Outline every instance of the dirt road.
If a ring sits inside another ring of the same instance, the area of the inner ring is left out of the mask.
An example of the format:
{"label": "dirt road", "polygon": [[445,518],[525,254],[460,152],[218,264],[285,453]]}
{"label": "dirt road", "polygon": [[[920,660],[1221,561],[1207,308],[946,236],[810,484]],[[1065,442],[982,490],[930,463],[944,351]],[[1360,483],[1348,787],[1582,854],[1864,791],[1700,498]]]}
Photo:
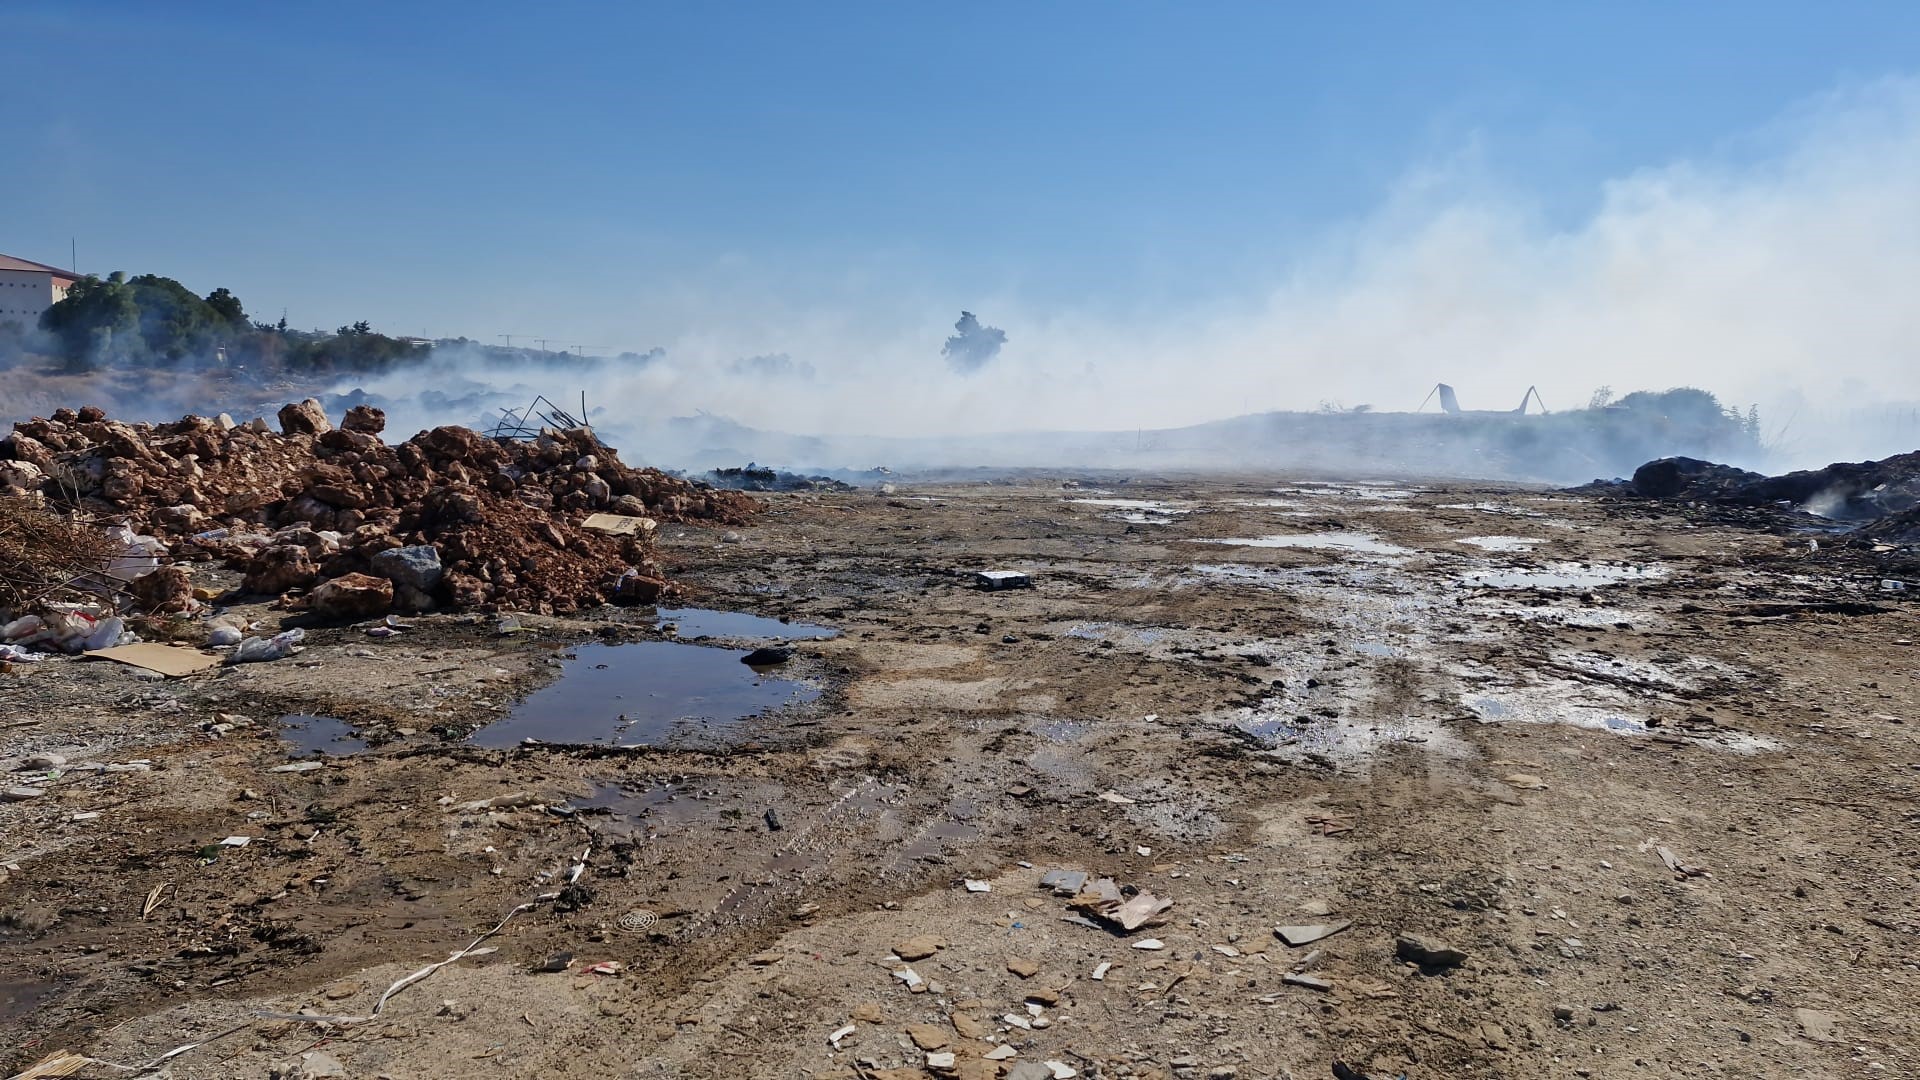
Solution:
{"label": "dirt road", "polygon": [[[1917,1076],[1920,623],[1905,595],[1806,555],[1807,543],[1522,489],[1272,480],[1054,480],[780,496],[753,528],[665,528],[662,555],[707,609],[792,620],[791,626],[687,612],[583,619],[423,616],[397,637],[321,627],[298,657],[171,681],[108,663],[53,660],[0,675],[0,752],[20,800],[0,804],[0,1065],[20,1068],[61,1047],[130,1066],[213,1036],[165,1064],[173,1077],[534,1077],[1329,1077],[1337,1061],[1373,1077]],[[1173,901],[1157,923],[1117,933],[1088,894],[1040,884],[1055,869]],[[256,1012],[367,1017],[390,984],[469,945],[516,911],[480,949],[398,992],[366,1023],[259,1018]],[[1033,589],[979,591],[971,570],[1026,571]],[[759,675],[736,662],[748,648],[780,645],[794,658]]]}

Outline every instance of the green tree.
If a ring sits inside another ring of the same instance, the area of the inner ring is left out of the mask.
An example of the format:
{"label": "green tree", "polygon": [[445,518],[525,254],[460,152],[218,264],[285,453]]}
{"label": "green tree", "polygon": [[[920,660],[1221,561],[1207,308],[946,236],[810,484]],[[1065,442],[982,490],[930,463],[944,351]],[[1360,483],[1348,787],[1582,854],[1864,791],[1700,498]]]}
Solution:
{"label": "green tree", "polygon": [[230,325],[213,307],[176,280],[155,275],[141,275],[130,280],[139,314],[140,332],[149,354],[174,363],[192,354],[209,352],[226,334]]}
{"label": "green tree", "polygon": [[249,323],[240,299],[224,287],[219,287],[205,297],[205,302],[232,330],[239,331],[245,330]]}
{"label": "green tree", "polygon": [[123,272],[116,271],[104,280],[91,275],[71,285],[64,298],[47,308],[40,317],[39,327],[53,338],[69,371],[88,371],[99,365],[129,360],[145,350],[140,334],[141,314],[132,288]]}

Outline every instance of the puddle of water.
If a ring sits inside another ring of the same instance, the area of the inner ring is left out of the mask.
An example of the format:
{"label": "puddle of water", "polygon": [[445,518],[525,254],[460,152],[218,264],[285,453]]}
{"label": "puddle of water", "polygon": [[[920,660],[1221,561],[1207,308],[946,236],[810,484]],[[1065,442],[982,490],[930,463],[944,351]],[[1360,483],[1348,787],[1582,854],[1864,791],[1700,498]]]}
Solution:
{"label": "puddle of water", "polygon": [[1153,645],[1167,636],[1165,631],[1152,628],[1136,628],[1108,622],[1075,623],[1064,631],[1065,636],[1086,640],[1099,641],[1130,642],[1142,645]]}
{"label": "puddle of water", "polygon": [[655,614],[659,625],[674,624],[681,639],[695,639],[707,637],[760,640],[805,640],[831,638],[839,632],[829,627],[803,623],[791,623],[747,613],[694,608],[659,608]]}
{"label": "puddle of water", "polygon": [[347,756],[365,751],[368,747],[349,724],[335,717],[305,714],[287,714],[279,718],[281,739],[293,747],[290,757],[300,758],[317,755],[334,756]]}
{"label": "puddle of water", "polygon": [[1272,489],[1279,495],[1330,496],[1340,498],[1367,500],[1399,500],[1412,499],[1417,493],[1413,490],[1377,482],[1340,483],[1313,481],[1304,481],[1298,487]]}
{"label": "puddle of water", "polygon": [[1628,735],[1644,735],[1648,729],[1644,719],[1616,710],[1568,701],[1552,688],[1515,688],[1498,696],[1486,694],[1467,694],[1461,702],[1484,723],[1513,722],[1539,724],[1561,724]]}
{"label": "puddle of water", "polygon": [[1551,623],[1571,627],[1594,629],[1612,629],[1622,625],[1643,628],[1659,623],[1657,617],[1646,612],[1608,607],[1564,607],[1553,605],[1535,607],[1467,608],[1477,614],[1511,618],[1528,622]]}
{"label": "puddle of water", "polygon": [[1460,538],[1454,542],[1494,552],[1529,552],[1545,541],[1537,538],[1497,535]]}
{"label": "puddle of water", "polygon": [[1251,711],[1235,725],[1271,744],[1278,756],[1289,758],[1314,757],[1327,759],[1344,766],[1358,765],[1396,745],[1417,751],[1452,756],[1466,756],[1466,746],[1436,721],[1409,717],[1389,719],[1317,718],[1302,723],[1299,718],[1276,718]]}
{"label": "puddle of water", "polygon": [[978,837],[978,827],[954,821],[940,821],[933,824],[921,833],[917,839],[907,845],[901,856],[903,860],[935,859],[940,857],[948,846]]}
{"label": "puddle of water", "polygon": [[1413,554],[1410,549],[1394,545],[1365,534],[1350,532],[1327,532],[1276,535],[1254,538],[1201,539],[1193,542],[1264,548],[1290,548],[1343,551],[1391,556]]}
{"label": "puddle of water", "polygon": [[1140,511],[1148,511],[1162,515],[1185,514],[1191,512],[1191,508],[1179,506],[1164,501],[1120,498],[1076,498],[1069,501],[1075,504]]}
{"label": "puddle of water", "polygon": [[685,826],[704,819],[718,823],[729,810],[744,818],[748,803],[720,790],[668,783],[634,789],[618,782],[595,782],[593,795],[568,803],[576,811],[608,811],[608,816],[600,818],[608,832],[614,834],[655,833],[661,826]]}
{"label": "puddle of water", "polygon": [[1494,502],[1439,504],[1438,509],[1468,510],[1496,514],[1525,517],[1543,517],[1544,513]]}
{"label": "puddle of water", "polygon": [[1668,572],[1664,567],[1652,565],[1616,565],[1561,562],[1538,569],[1510,568],[1473,571],[1459,576],[1456,581],[1465,587],[1500,589],[1565,589],[1582,590],[1620,584],[1655,580],[1665,577]]}
{"label": "puddle of water", "polygon": [[624,644],[584,643],[564,663],[561,678],[521,700],[508,716],[474,732],[469,741],[477,745],[500,748],[514,746],[529,738],[552,743],[641,745],[684,734],[723,735],[732,726],[777,707],[815,700],[820,691],[796,682],[761,675],[741,663],[738,652],[672,642],[643,642]]}

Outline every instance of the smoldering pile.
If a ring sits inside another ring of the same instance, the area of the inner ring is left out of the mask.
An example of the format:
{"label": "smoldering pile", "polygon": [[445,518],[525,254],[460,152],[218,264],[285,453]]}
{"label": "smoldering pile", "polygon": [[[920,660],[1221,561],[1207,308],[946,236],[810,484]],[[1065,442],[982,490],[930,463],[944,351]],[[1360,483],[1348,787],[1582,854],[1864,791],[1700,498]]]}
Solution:
{"label": "smoldering pile", "polygon": [[1704,508],[1782,531],[1817,531],[1863,542],[1868,548],[1882,550],[1920,545],[1920,450],[1873,461],[1835,463],[1823,468],[1770,476],[1696,458],[1670,457],[1644,463],[1628,481],[1595,482],[1576,491]]}
{"label": "smoldering pile", "polygon": [[182,560],[222,558],[245,573],[245,593],[288,594],[328,616],[369,616],[389,610],[492,609],[561,613],[604,602],[650,602],[668,587],[654,554],[651,531],[657,521],[738,525],[759,507],[743,493],[705,489],[654,469],[629,468],[588,429],[543,430],[529,440],[492,439],[463,427],[437,427],[391,447],[381,441],[385,415],[368,405],[351,408],[337,429],[312,399],[279,410],[280,432],[257,419],[247,424],[196,416],[161,425],[122,423],[91,407],[24,422],[0,443],[0,484],[157,538],[172,559],[130,584],[134,596],[151,611],[184,611],[196,605]]}

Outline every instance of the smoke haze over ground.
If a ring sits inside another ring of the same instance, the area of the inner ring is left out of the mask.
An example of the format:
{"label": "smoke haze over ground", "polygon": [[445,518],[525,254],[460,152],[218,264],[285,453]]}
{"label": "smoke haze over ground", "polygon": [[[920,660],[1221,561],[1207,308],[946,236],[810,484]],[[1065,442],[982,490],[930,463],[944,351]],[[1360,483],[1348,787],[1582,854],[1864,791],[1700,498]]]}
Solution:
{"label": "smoke haze over ground", "polygon": [[[1904,77],[1849,87],[1801,104],[1767,127],[1685,160],[1651,166],[1601,185],[1587,214],[1560,222],[1480,173],[1471,150],[1408,174],[1393,197],[1370,218],[1330,231],[1306,253],[1273,253],[1282,276],[1258,297],[1114,313],[1031,307],[1015,289],[964,297],[895,294],[793,310],[771,294],[688,296],[702,331],[659,343],[665,351],[634,361],[556,368],[485,360],[485,350],[438,349],[428,367],[341,378],[335,392],[363,386],[395,411],[395,429],[474,420],[542,393],[570,403],[584,390],[602,428],[643,438],[672,418],[708,416],[703,446],[748,454],[804,446],[822,457],[778,462],[795,467],[864,467],[899,443],[859,441],[871,437],[913,438],[920,464],[971,465],[1047,448],[981,437],[1013,431],[1112,432],[1177,428],[1250,413],[1337,406],[1411,411],[1438,380],[1455,384],[1467,408],[1512,409],[1530,384],[1556,412],[1581,406],[1603,384],[1618,392],[1698,385],[1737,409],[1757,403],[1773,460],[1739,463],[1780,468],[1891,454],[1920,442],[1913,344],[1920,339],[1920,310],[1910,301],[1920,250],[1920,81]],[[755,442],[750,431],[829,437],[834,442]],[[941,328],[962,304],[981,317],[964,316],[943,349]],[[727,462],[684,459],[665,463],[703,467]]]}
{"label": "smoke haze over ground", "polygon": [[959,304],[929,299],[924,305],[814,311],[775,326],[755,318],[751,296],[713,301],[738,307],[707,334],[667,343],[660,362],[587,380],[589,400],[633,419],[712,413],[758,429],[824,435],[963,435],[1016,430],[1121,430],[1174,427],[1269,409],[1313,409],[1325,401],[1410,411],[1438,379],[1454,383],[1469,408],[1511,408],[1531,384],[1556,411],[1582,405],[1600,384],[1626,390],[1700,385],[1736,407],[1759,403],[1766,435],[1790,465],[1882,454],[1913,447],[1920,309],[1910,301],[1920,248],[1920,81],[1893,79],[1833,92],[1709,153],[1612,179],[1584,219],[1556,225],[1519,197],[1475,176],[1471,153],[1408,176],[1395,198],[1370,219],[1329,235],[1314,253],[1288,260],[1288,277],[1257,302],[1103,315],[1026,308],[1017,294],[960,299],[1008,336],[992,363],[941,355],[936,327]]}

